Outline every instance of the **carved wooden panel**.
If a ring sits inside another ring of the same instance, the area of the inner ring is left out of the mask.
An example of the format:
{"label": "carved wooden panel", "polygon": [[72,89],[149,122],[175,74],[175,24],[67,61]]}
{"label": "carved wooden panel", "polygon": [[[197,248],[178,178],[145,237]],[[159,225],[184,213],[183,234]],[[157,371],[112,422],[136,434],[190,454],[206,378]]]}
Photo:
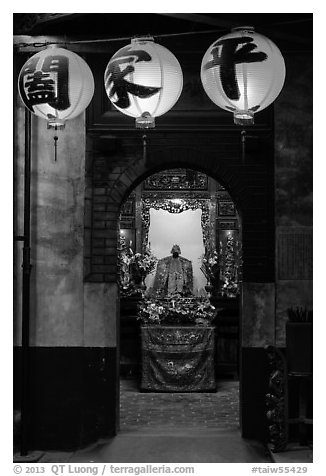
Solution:
{"label": "carved wooden panel", "polygon": [[188,169],[169,169],[152,175],[145,180],[144,185],[144,190],[208,190],[208,176],[205,174]]}
{"label": "carved wooden panel", "polygon": [[313,275],[313,241],[312,228],[308,227],[283,227],[278,230],[277,243],[277,253],[278,279],[283,280],[297,280],[312,279]]}
{"label": "carved wooden panel", "polygon": [[218,215],[221,216],[235,216],[236,211],[235,210],[235,206],[233,202],[231,201],[219,201],[218,206]]}
{"label": "carved wooden panel", "polygon": [[120,220],[120,228],[123,229],[130,229],[135,227],[135,222],[134,218],[129,218],[125,217]]}
{"label": "carved wooden panel", "polygon": [[264,349],[266,350],[270,366],[269,389],[269,393],[266,394],[267,420],[268,420],[269,440],[272,445],[272,451],[275,453],[285,450],[288,442],[288,418],[286,372],[287,374],[285,357],[279,349],[273,346],[268,346]]}
{"label": "carved wooden panel", "polygon": [[131,229],[135,228],[135,195],[131,194],[126,201],[122,204],[121,208],[120,223],[120,229]]}
{"label": "carved wooden panel", "polygon": [[220,230],[232,230],[237,229],[239,228],[237,220],[218,220],[217,223],[217,228]]}
{"label": "carved wooden panel", "polygon": [[124,203],[121,208],[121,214],[122,216],[126,215],[129,216],[133,216],[134,214],[134,197],[130,197],[132,198],[128,198]]}

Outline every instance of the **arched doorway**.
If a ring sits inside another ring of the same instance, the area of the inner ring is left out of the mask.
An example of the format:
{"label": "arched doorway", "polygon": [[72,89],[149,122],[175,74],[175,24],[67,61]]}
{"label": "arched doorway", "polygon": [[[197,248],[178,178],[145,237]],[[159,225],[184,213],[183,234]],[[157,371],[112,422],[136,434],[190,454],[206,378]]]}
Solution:
{"label": "arched doorway", "polygon": [[[195,424],[197,428],[238,428],[239,422],[238,380],[239,372],[239,303],[241,280],[241,220],[231,196],[223,186],[203,173],[191,169],[174,168],[161,171],[149,176],[131,192],[122,205],[120,220],[120,354],[120,428],[124,430],[157,428],[162,429],[179,427],[188,428]],[[186,384],[182,383],[182,372],[175,376],[175,369],[170,373],[163,360],[156,362],[157,354],[149,365],[154,373],[147,384],[161,394],[140,395],[140,388],[148,377],[142,365],[141,324],[137,318],[139,305],[151,305],[156,302],[153,286],[155,270],[145,278],[146,286],[139,284],[133,267],[136,253],[140,254],[149,249],[159,260],[168,254],[174,242],[180,244],[182,256],[189,258],[192,262],[193,278],[192,299],[209,300],[218,312],[213,322],[215,342],[214,350],[209,357],[212,361],[214,380],[218,394],[197,395],[209,387],[207,381],[196,382],[198,368],[192,373],[187,372]],[[205,269],[203,258],[217,263]],[[213,283],[212,289],[208,288],[207,283]],[[213,268],[215,275],[209,274]],[[164,374],[167,369],[167,381]]]}
{"label": "arched doorway", "polygon": [[[240,380],[241,384],[240,415],[242,436],[262,439],[266,430],[265,394],[268,387],[268,363],[265,357],[264,344],[273,343],[274,335],[273,325],[274,319],[274,213],[273,162],[271,158],[272,148],[262,158],[247,153],[245,167],[234,136],[215,137],[210,134],[201,137],[201,144],[195,144],[192,135],[185,134],[177,138],[157,133],[145,158],[133,137],[122,135],[119,140],[96,137],[88,149],[98,151],[92,155],[92,191],[91,204],[92,210],[90,259],[86,281],[94,283],[105,282],[111,299],[118,298],[117,238],[120,210],[122,205],[133,189],[144,180],[158,171],[176,168],[185,168],[205,173],[220,183],[231,195],[237,209],[241,212],[243,256],[243,285],[240,306],[241,324],[240,329],[241,353]],[[119,305],[105,309],[105,319],[112,328],[108,352],[111,356],[110,382],[117,383],[110,388],[111,411],[108,419],[111,431],[118,431],[117,413],[119,402],[118,373],[118,338],[116,331],[119,325]]]}

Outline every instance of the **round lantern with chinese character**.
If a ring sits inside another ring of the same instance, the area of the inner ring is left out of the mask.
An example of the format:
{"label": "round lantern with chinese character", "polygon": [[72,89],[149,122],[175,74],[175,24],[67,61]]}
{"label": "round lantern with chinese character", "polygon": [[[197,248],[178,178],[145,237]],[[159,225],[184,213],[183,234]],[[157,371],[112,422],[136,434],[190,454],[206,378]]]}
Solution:
{"label": "round lantern with chinese character", "polygon": [[36,115],[48,121],[48,127],[63,128],[66,121],[75,118],[84,111],[92,99],[94,92],[94,81],[92,72],[88,65],[80,56],[66,49],[50,46],[45,49],[35,54],[25,63],[20,72],[19,79],[19,91],[22,101],[29,110]]}
{"label": "round lantern with chinese character", "polygon": [[136,119],[136,127],[143,128],[155,127],[155,117],[162,115],[171,109],[177,101],[182,91],[183,81],[182,71],[179,63],[175,56],[166,48],[154,42],[152,37],[132,39],[130,44],[117,51],[107,65],[104,76],[105,89],[111,102],[119,111]]}
{"label": "round lantern with chinese character", "polygon": [[234,29],[228,34],[215,41],[208,49],[203,58],[201,68],[201,80],[206,93],[215,104],[225,110],[233,112],[235,124],[245,125],[254,123],[254,114],[264,109],[276,99],[282,89],[285,78],[285,66],[283,57],[277,46],[269,39],[261,34],[255,33],[253,27],[240,27]]}

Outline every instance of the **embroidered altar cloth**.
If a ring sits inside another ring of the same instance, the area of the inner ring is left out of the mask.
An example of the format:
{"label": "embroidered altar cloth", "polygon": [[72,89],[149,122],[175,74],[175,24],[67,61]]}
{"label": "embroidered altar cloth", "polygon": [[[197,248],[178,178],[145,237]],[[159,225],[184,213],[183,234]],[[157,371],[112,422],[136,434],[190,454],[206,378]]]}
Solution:
{"label": "embroidered altar cloth", "polygon": [[142,326],[141,330],[142,350],[142,371],[141,390],[161,392],[191,392],[216,391],[216,384],[214,366],[214,327],[186,326]]}

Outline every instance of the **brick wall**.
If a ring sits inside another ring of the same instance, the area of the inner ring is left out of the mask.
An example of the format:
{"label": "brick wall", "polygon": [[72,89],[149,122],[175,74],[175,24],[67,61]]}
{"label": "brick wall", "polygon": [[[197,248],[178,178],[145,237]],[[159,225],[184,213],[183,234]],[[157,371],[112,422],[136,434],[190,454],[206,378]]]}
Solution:
{"label": "brick wall", "polygon": [[169,135],[155,132],[148,140],[148,156],[144,158],[142,152],[142,143],[139,133],[133,131],[128,133],[117,133],[111,138],[102,138],[94,134],[89,138],[88,161],[91,179],[91,203],[88,221],[90,229],[89,249],[85,252],[88,273],[85,280],[96,282],[116,282],[117,262],[118,219],[121,205],[133,188],[148,176],[157,171],[175,167],[187,167],[202,171],[218,181],[226,187],[241,214],[244,261],[244,277],[245,281],[264,282],[274,281],[274,184],[272,134],[267,134],[248,139],[247,144],[247,152],[244,159],[241,154],[240,131],[230,134],[177,133]]}

